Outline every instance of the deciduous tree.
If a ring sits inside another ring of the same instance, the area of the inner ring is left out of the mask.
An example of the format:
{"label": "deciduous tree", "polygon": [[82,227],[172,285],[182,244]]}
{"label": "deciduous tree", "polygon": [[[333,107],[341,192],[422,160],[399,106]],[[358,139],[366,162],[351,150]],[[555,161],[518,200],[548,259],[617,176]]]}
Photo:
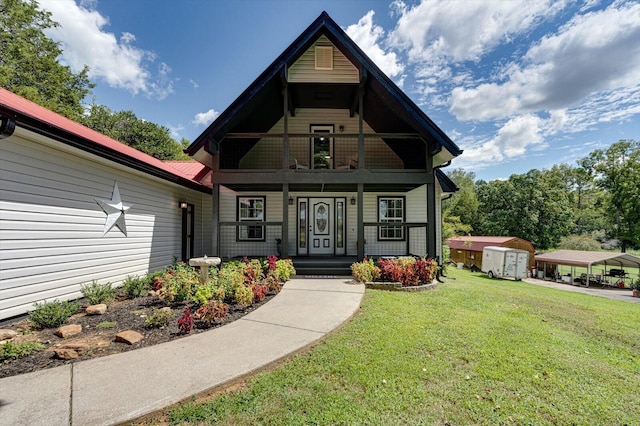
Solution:
{"label": "deciduous tree", "polygon": [[583,160],[583,164],[586,169],[594,174],[596,183],[606,192],[606,211],[612,228],[616,236],[622,243],[622,252],[626,251],[627,245],[640,246],[640,142],[633,140],[620,140],[605,150],[596,150]]}
{"label": "deciduous tree", "polygon": [[51,19],[51,13],[39,9],[36,0],[0,0],[0,86],[10,91],[74,120],[78,120],[83,112],[82,101],[94,86],[89,80],[87,67],[77,74],[57,61],[62,52],[58,45],[44,34],[44,30],[59,25]]}

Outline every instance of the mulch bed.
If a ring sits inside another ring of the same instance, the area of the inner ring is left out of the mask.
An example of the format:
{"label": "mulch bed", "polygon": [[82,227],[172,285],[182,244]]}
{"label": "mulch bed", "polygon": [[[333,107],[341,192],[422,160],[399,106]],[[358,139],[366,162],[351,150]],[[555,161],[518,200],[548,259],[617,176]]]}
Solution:
{"label": "mulch bed", "polygon": [[[59,366],[70,363],[133,350],[166,342],[185,337],[179,330],[177,321],[182,315],[186,305],[182,303],[170,305],[175,315],[164,328],[147,328],[145,319],[153,310],[168,306],[154,295],[133,299],[121,299],[112,303],[105,314],[89,316],[83,313],[74,315],[65,324],[78,324],[82,326],[82,332],[75,336],[63,339],[53,334],[57,329],[32,330],[27,317],[0,328],[11,329],[20,333],[13,341],[36,341],[46,345],[47,349],[25,357],[0,361],[0,378],[12,376]],[[229,313],[225,320],[209,326],[196,321],[190,334],[201,333],[234,321],[253,311],[276,295],[275,293],[268,293],[264,299],[247,308],[236,305],[229,305]],[[54,349],[64,345],[72,345],[77,343],[89,345],[90,349],[81,351],[78,358],[71,360],[57,359]],[[132,330],[141,333],[144,337],[141,341],[132,345],[114,341],[115,335],[126,330]],[[105,328],[105,323],[116,323],[113,327]],[[83,308],[89,305],[85,301]]]}

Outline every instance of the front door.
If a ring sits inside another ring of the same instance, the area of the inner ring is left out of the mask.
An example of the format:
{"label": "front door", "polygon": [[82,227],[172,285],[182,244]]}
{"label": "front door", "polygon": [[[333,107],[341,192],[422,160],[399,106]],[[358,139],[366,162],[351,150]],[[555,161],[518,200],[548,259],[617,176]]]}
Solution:
{"label": "front door", "polygon": [[297,202],[298,207],[297,222],[297,254],[301,256],[328,255],[342,256],[346,254],[346,198],[342,197],[334,198],[301,198]]}
{"label": "front door", "polygon": [[309,228],[309,254],[313,255],[334,254],[334,240],[335,236],[333,219],[334,217],[334,198],[314,198],[310,200],[311,214]]}

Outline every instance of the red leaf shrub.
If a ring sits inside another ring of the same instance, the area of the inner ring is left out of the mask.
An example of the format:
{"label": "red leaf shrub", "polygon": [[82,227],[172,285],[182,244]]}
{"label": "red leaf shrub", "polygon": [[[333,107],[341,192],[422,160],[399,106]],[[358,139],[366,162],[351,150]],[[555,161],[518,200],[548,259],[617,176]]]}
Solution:
{"label": "red leaf shrub", "polygon": [[178,320],[178,325],[180,329],[180,334],[188,334],[192,331],[194,323],[194,318],[191,314],[190,307],[186,306],[183,314]]}
{"label": "red leaf shrub", "polygon": [[254,298],[254,302],[258,302],[262,300],[266,296],[268,289],[267,285],[263,284],[264,285],[259,285],[257,284],[252,286],[252,290]]}

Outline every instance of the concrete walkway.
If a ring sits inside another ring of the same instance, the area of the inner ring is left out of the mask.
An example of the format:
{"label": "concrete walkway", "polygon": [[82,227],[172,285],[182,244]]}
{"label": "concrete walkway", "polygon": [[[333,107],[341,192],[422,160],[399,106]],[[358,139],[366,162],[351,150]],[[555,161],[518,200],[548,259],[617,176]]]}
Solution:
{"label": "concrete walkway", "polygon": [[632,297],[632,290],[628,289],[622,289],[611,287],[603,287],[599,285],[593,285],[589,287],[579,286],[570,284],[531,278],[527,278],[522,281],[532,284],[568,291],[581,293],[601,297],[633,303],[640,303],[640,298]]}
{"label": "concrete walkway", "polygon": [[300,278],[289,281],[275,298],[243,318],[223,327],[163,344],[32,373],[0,379],[0,425],[111,425],[134,419],[214,388],[262,369],[318,341],[352,317],[359,307],[364,293],[364,286],[352,283],[351,279]]}

